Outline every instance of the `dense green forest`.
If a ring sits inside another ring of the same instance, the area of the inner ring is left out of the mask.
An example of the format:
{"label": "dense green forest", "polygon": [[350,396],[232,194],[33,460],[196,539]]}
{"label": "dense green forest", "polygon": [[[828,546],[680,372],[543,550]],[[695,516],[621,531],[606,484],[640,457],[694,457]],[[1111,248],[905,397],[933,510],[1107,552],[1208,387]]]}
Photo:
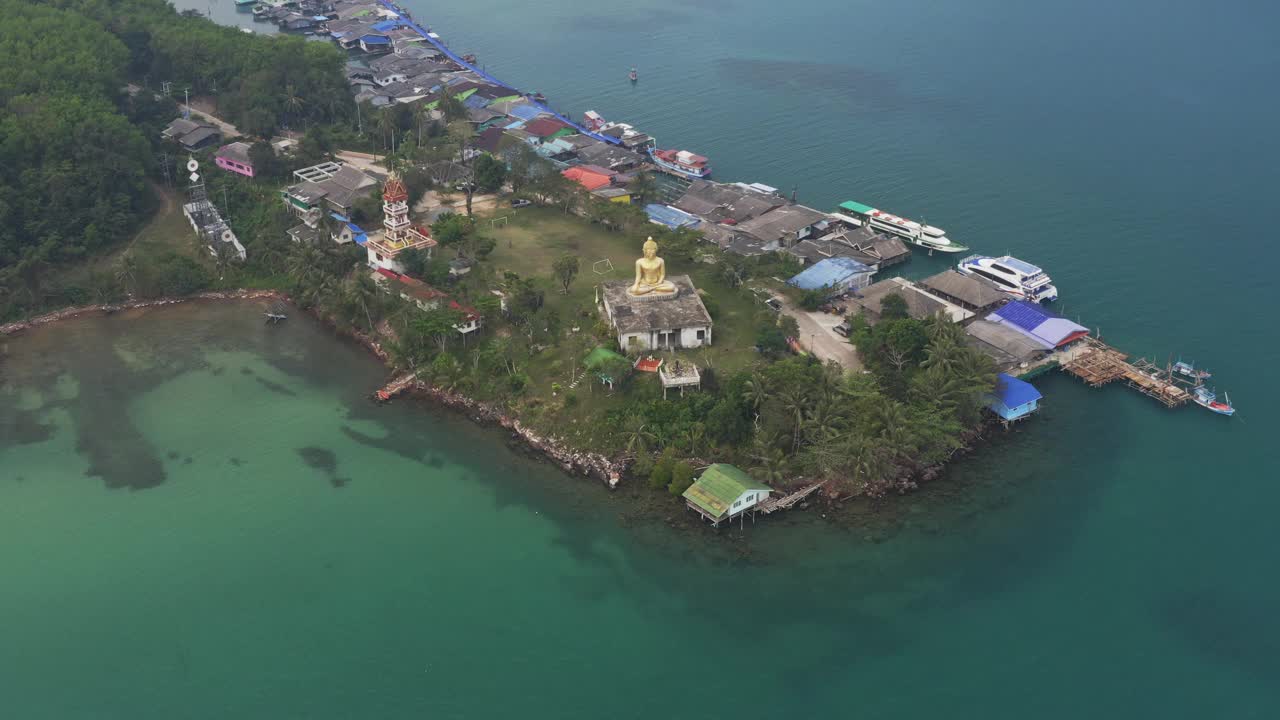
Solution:
{"label": "dense green forest", "polygon": [[216,93],[219,114],[254,135],[267,136],[281,128],[341,122],[355,113],[342,73],[343,55],[334,47],[297,38],[248,35],[201,18],[181,16],[164,0],[0,0],[0,47],[6,68],[0,75],[0,317],[13,317],[77,299],[48,297],[51,277],[61,269],[130,238],[156,207],[152,182],[159,178],[159,130],[178,114],[174,101],[159,92],[166,81],[175,95],[188,87],[193,94]]}

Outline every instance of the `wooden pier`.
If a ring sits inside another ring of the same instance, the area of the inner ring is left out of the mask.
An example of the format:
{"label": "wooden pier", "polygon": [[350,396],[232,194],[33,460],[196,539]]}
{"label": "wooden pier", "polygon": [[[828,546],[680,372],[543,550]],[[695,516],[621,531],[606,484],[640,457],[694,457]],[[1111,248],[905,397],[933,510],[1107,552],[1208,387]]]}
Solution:
{"label": "wooden pier", "polygon": [[1128,355],[1107,345],[1100,340],[1091,337],[1084,340],[1085,344],[1071,360],[1062,364],[1062,369],[1093,387],[1099,387],[1121,379],[1138,391],[1161,402],[1171,408],[1180,406],[1191,399],[1190,393],[1175,382],[1169,369],[1162,369],[1146,359],[1129,362]]}
{"label": "wooden pier", "polygon": [[814,493],[820,488],[825,485],[827,481],[821,481],[807,486],[786,496],[776,498],[772,496],[768,499],[758,504],[755,509],[762,514],[770,514],[776,511],[788,509]]}
{"label": "wooden pier", "polygon": [[381,402],[386,402],[401,394],[410,388],[416,380],[416,373],[409,373],[393,380],[374,394],[375,399]]}

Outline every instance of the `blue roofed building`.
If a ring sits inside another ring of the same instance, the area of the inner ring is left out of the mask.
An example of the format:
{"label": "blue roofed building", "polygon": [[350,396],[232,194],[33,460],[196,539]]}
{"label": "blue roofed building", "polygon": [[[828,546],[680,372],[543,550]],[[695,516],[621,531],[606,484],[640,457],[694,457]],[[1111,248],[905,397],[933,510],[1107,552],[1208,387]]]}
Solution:
{"label": "blue roofed building", "polygon": [[352,242],[363,247],[368,239],[366,231],[351,221],[348,217],[332,211],[329,215],[338,223],[331,236],[335,243],[342,244]]}
{"label": "blue roofed building", "polygon": [[850,257],[832,257],[817,262],[788,280],[788,284],[803,290],[826,290],[828,295],[835,295],[845,292],[861,290],[870,284],[874,269]]}
{"label": "blue roofed building", "polygon": [[1039,401],[1042,397],[1041,393],[1031,384],[1005,373],[1000,373],[997,377],[996,386],[988,396],[987,408],[1007,423],[1022,419],[1037,411]]}
{"label": "blue roofed building", "polygon": [[672,229],[687,228],[696,228],[702,221],[695,216],[670,206],[659,204],[649,204],[644,207],[650,222],[668,227]]}
{"label": "blue roofed building", "polygon": [[1078,324],[1054,314],[1039,304],[1022,300],[1015,300],[994,311],[986,319],[991,322],[1008,327],[1030,338],[1046,349],[1051,350],[1063,347],[1090,334],[1088,329]]}

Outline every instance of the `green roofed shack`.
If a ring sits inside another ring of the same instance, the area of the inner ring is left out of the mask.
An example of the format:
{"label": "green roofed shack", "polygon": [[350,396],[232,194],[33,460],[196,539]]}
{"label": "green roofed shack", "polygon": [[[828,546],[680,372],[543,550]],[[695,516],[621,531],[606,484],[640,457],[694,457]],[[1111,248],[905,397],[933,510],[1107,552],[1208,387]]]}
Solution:
{"label": "green roofed shack", "polygon": [[765,484],[754,480],[741,469],[729,464],[712,464],[703,473],[683,495],[688,505],[716,525],[725,520],[730,520],[761,503],[769,497],[772,489]]}

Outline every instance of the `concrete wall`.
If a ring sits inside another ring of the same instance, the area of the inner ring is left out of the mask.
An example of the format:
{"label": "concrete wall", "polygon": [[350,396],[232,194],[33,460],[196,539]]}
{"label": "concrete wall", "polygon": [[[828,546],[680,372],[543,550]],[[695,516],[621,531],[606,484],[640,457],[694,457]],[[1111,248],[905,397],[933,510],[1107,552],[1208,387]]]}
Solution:
{"label": "concrete wall", "polygon": [[[661,344],[658,333],[620,333],[618,337],[620,347],[625,351],[633,347],[632,343],[633,337],[636,343],[635,348],[646,351],[665,348],[669,346]],[[712,344],[712,332],[710,327],[694,327],[692,328],[682,328],[679,332],[678,347],[687,348],[694,348]],[[703,331],[703,338],[698,337],[698,331]]]}

